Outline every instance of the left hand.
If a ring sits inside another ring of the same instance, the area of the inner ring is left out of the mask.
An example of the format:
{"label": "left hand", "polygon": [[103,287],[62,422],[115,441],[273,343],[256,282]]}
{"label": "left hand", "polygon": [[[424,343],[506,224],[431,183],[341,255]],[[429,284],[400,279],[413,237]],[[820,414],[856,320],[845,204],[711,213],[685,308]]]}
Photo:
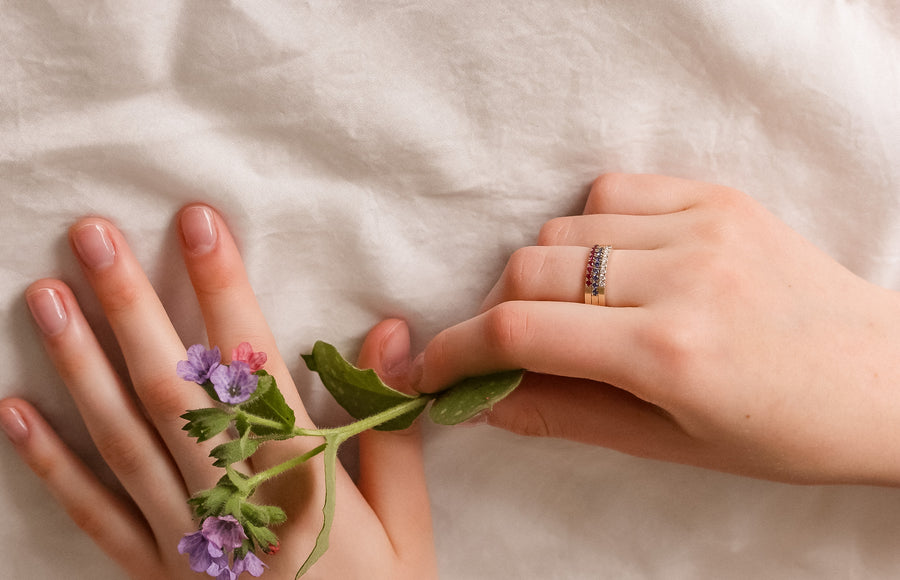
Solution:
{"label": "left hand", "polygon": [[[134,579],[199,579],[175,548],[183,535],[198,529],[186,500],[193,493],[214,486],[224,471],[212,466],[208,452],[223,437],[199,444],[185,434],[180,416],[186,410],[211,406],[211,400],[200,387],[176,376],[176,362],[185,358],[185,348],[121,232],[105,219],[80,220],[70,231],[73,247],[113,329],[126,362],[132,388],[116,374],[83,315],[70,289],[59,280],[45,279],[32,284],[25,295],[37,322],[47,351],[71,393],[99,451],[131,498],[123,499],[108,489],[83,465],[30,404],[17,398],[0,401],[0,421],[22,458],[45,484],[78,526]],[[415,427],[402,433],[366,432],[360,438],[360,479],[357,487],[343,470],[338,473],[336,514],[330,549],[309,572],[308,578],[421,579],[437,576],[420,438]],[[210,207],[195,205],[184,209],[179,217],[183,255],[204,317],[210,344],[220,346],[224,358],[243,340],[269,355],[265,368],[275,377],[287,402],[296,412],[298,427],[313,427],[256,301],[236,247],[223,219]],[[324,487],[321,457],[260,486],[258,502],[278,505],[287,512],[288,521],[274,530],[280,538],[280,552],[274,556],[259,554],[270,567],[268,577],[292,578],[313,546],[321,524]],[[395,386],[409,362],[409,336],[405,325],[397,320],[378,324],[363,346],[359,366],[372,367]],[[319,444],[316,438],[303,437],[264,444],[250,460],[256,472],[291,458]]]}

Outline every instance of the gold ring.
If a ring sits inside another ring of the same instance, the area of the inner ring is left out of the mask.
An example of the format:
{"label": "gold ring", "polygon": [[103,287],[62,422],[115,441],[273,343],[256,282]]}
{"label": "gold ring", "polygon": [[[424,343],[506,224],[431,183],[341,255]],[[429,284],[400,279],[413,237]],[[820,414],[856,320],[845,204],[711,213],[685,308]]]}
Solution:
{"label": "gold ring", "polygon": [[589,304],[602,306],[606,305],[605,293],[606,285],[606,274],[609,255],[612,250],[612,246],[606,245],[594,245],[591,250],[587,263],[585,277],[585,291],[584,300],[585,304]]}

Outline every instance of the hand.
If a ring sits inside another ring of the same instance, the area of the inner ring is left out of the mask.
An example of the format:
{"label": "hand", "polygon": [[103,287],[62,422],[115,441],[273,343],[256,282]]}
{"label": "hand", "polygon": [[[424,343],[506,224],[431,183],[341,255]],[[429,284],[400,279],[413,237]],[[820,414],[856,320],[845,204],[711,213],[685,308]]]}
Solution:
{"label": "hand", "polygon": [[[521,387],[485,416],[489,423],[522,434],[560,437],[610,447],[635,455],[691,464],[745,475],[794,482],[900,484],[900,355],[900,297],[854,276],[744,194],[724,187],[656,176],[607,175],[594,182],[583,216],[552,219],[540,231],[539,245],[515,251],[479,315],[438,334],[416,361],[419,391],[433,392],[463,377],[502,369],[524,368],[530,371]],[[583,304],[583,280],[589,248],[595,243],[613,245],[607,272],[606,307]]]}
{"label": "hand", "polygon": [[[185,348],[121,234],[109,221],[88,218],[74,225],[70,233],[73,247],[118,339],[138,401],[130,397],[131,389],[116,375],[83,316],[71,291],[61,281],[45,279],[31,285],[25,294],[49,354],[70,391],[98,449],[131,497],[131,504],[105,488],[74,455],[30,404],[17,398],[0,401],[0,421],[26,463],[34,470],[76,523],[133,578],[199,578],[176,548],[183,535],[198,529],[186,500],[190,494],[213,486],[223,473],[212,465],[207,452],[222,439],[196,444],[183,430],[182,412],[212,405],[204,390],[177,377],[176,362],[185,358]],[[420,438],[415,428],[403,433],[367,432],[360,436],[360,479],[357,487],[343,471],[338,474],[337,508],[330,549],[307,575],[311,578],[428,578],[437,576]],[[275,376],[288,404],[296,411],[298,426],[313,427],[257,304],[234,243],[221,217],[208,207],[196,205],[184,209],[179,217],[183,255],[199,301],[211,345],[219,345],[225,357],[240,342],[249,341],[256,350],[268,353],[267,370]],[[272,578],[292,578],[313,546],[322,521],[323,483],[321,457],[261,486],[259,503],[277,504],[287,512],[288,522],[274,529],[281,541],[278,556],[263,557]],[[363,347],[359,365],[373,368],[395,386],[409,364],[409,335],[404,323],[389,320],[374,328]],[[252,458],[252,469],[258,471],[300,454],[320,443],[314,438],[303,437],[264,445]]]}

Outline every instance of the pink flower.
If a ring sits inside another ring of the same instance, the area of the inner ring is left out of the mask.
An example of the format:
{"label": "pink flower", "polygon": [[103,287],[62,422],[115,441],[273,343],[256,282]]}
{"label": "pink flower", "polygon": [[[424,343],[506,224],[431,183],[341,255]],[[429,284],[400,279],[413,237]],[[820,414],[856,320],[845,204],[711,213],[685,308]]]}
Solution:
{"label": "pink flower", "polygon": [[263,352],[254,352],[249,342],[243,342],[232,350],[232,361],[241,361],[247,363],[253,373],[254,372],[261,369],[267,360],[267,355]]}

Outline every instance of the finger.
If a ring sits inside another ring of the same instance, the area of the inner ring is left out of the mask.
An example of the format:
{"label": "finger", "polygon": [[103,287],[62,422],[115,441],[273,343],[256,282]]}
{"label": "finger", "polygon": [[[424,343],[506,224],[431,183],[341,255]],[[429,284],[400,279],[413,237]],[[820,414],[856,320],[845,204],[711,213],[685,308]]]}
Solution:
{"label": "finger", "polygon": [[593,184],[583,214],[607,214],[652,215],[676,213],[694,205],[711,189],[710,185],[682,179],[653,175],[639,175],[610,173],[600,176]]}
{"label": "finger", "polygon": [[[407,430],[398,432],[367,431],[360,435],[360,466],[359,489],[383,525],[395,550],[403,561],[434,562],[430,507],[425,477],[421,440],[418,425]],[[410,339],[407,324],[398,320],[386,320],[374,327],[367,336],[361,351],[358,364],[359,368],[372,368],[391,386],[400,390],[409,390],[408,375],[410,364]]]}
{"label": "finger", "polygon": [[[504,301],[551,301],[583,303],[585,292],[585,278],[590,249],[576,246],[532,246],[519,249],[511,256],[501,276],[484,301],[480,311],[484,312]],[[605,297],[607,307],[626,307],[643,305],[647,294],[645,275],[651,265],[658,261],[648,252],[613,249],[609,254],[607,265]]]}
{"label": "finger", "polygon": [[[178,217],[184,260],[201,308],[210,345],[219,346],[227,360],[233,348],[244,342],[249,342],[254,350],[267,353],[265,369],[274,376],[287,404],[295,411],[297,426],[312,427],[312,422],[307,414],[284,361],[279,353],[273,336],[255,297],[236,245],[222,217],[210,207],[203,205],[193,205],[183,208]],[[267,444],[254,454],[252,461],[256,469],[263,469],[307,451],[321,442],[313,438],[303,437]]]}
{"label": "finger", "polygon": [[165,577],[165,571],[161,565],[154,538],[146,523],[131,506],[123,502],[102,484],[61,440],[52,429],[27,402],[17,399],[0,400],[0,424],[20,456],[56,499],[76,525],[84,531],[107,555],[135,577]]}
{"label": "finger", "polygon": [[[83,316],[70,290],[59,281],[43,280],[35,283],[26,291],[26,301],[41,330],[45,349],[68,388],[100,453],[143,512],[154,529],[168,529],[174,521],[190,524],[190,513],[185,504],[186,495],[185,483],[153,427],[147,422],[115,372]],[[194,485],[214,484],[215,474],[211,467],[199,464],[188,470]],[[182,433],[180,439],[188,440]]]}
{"label": "finger", "polygon": [[652,321],[652,313],[640,308],[612,308],[557,302],[504,302],[486,312],[443,331],[430,341],[421,355],[417,358],[411,375],[418,378],[414,383],[420,392],[435,392],[464,378],[503,370],[520,368],[539,373],[589,379],[622,387],[649,401],[642,393],[643,383],[636,382],[634,375],[651,375],[658,363],[640,348],[643,331]]}
{"label": "finger", "polygon": [[642,216],[593,213],[579,216],[567,216],[551,219],[543,225],[539,233],[537,245],[546,246],[584,246],[589,247],[595,244],[610,245],[618,249],[634,249],[651,250],[670,244],[684,226],[684,222],[679,214],[654,215]]}
{"label": "finger", "polygon": [[[226,359],[233,348],[244,342],[249,342],[253,349],[267,353],[266,369],[282,385],[292,384],[289,372],[278,350],[273,337],[250,284],[238,250],[223,219],[211,208],[202,204],[185,207],[178,216],[184,259],[202,311],[210,344],[219,346]],[[288,404],[302,411],[303,407],[296,389],[282,389]]]}
{"label": "finger", "polygon": [[182,432],[183,420],[179,417],[185,410],[208,406],[208,399],[201,389],[190,389],[173,371],[178,361],[185,357],[185,350],[153,288],[121,234],[110,222],[96,218],[88,218],[77,223],[69,230],[72,245],[100,302],[124,356],[136,393],[175,458],[191,464],[198,458],[197,446]]}
{"label": "finger", "polygon": [[521,384],[509,395],[485,414],[484,420],[489,424],[526,436],[557,437],[610,448],[639,457],[666,457],[675,461],[688,462],[691,440],[667,412],[638,398],[627,392],[605,384],[586,380],[531,373],[527,373]]}

